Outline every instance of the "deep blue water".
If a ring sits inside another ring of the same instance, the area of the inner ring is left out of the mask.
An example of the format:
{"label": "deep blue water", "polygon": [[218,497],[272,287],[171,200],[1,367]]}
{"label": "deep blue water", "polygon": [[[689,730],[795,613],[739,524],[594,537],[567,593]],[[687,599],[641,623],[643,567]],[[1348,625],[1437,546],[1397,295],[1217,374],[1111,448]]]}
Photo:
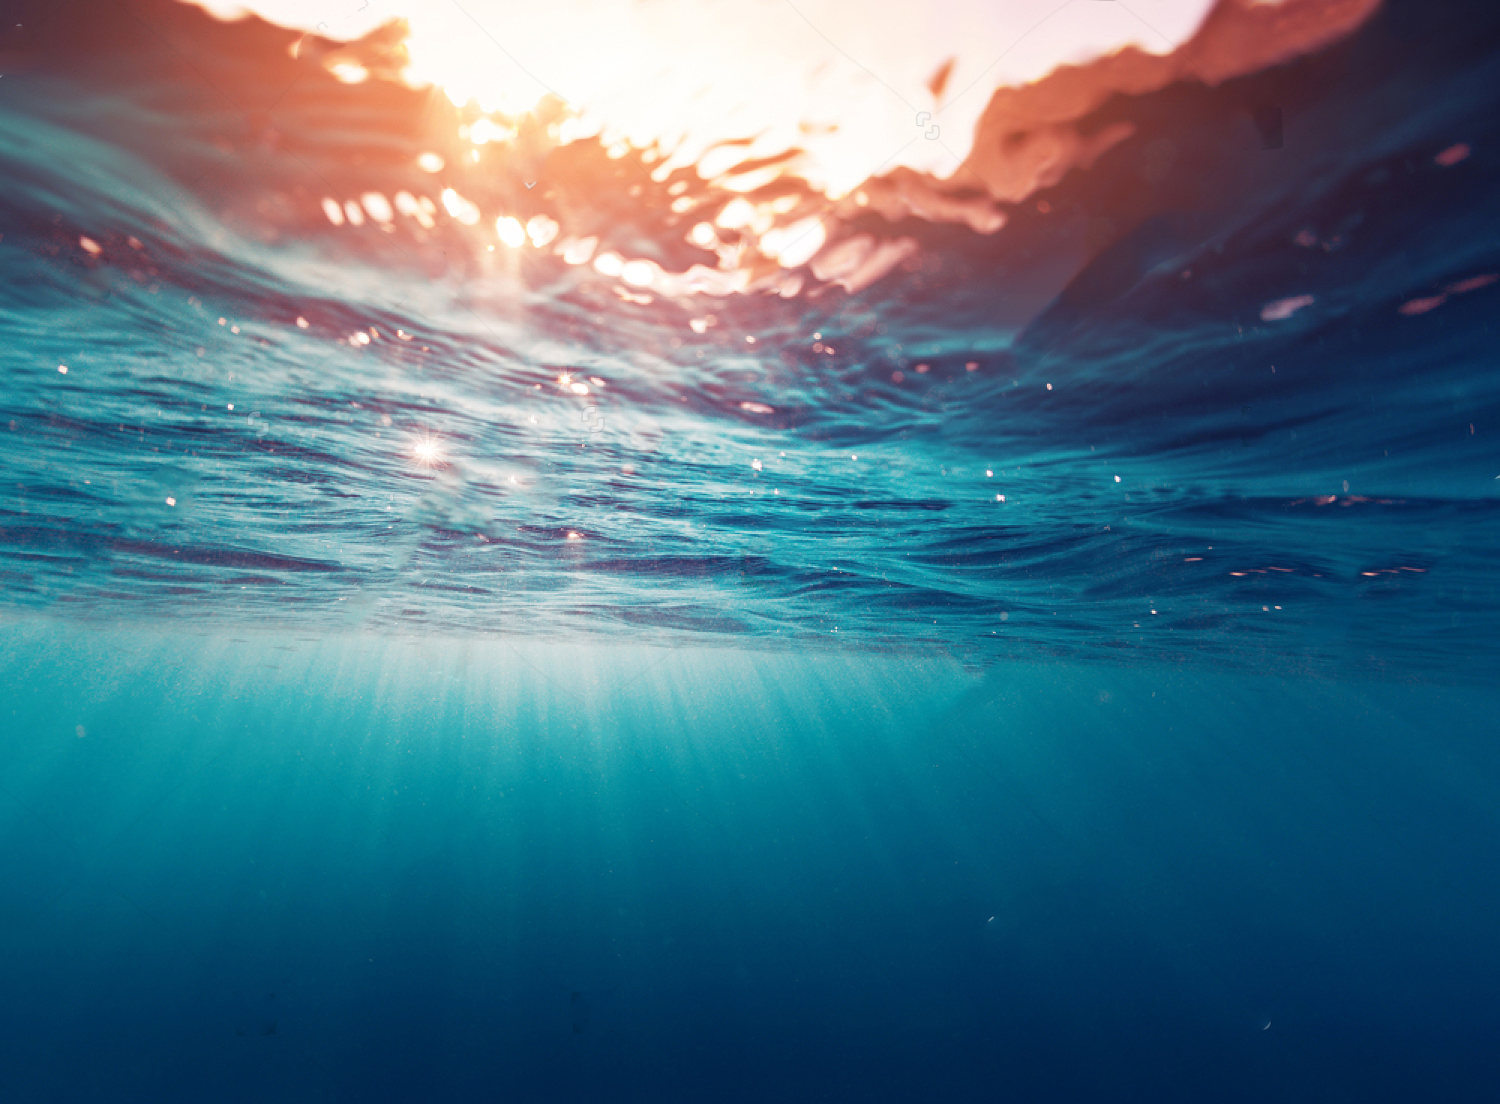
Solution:
{"label": "deep blue water", "polygon": [[[492,1100],[1491,1100],[1499,1089],[1499,843],[1500,387],[1492,326],[1500,295],[1500,15],[1482,4],[1391,2],[1353,36],[1316,54],[1224,83],[1111,98],[1079,122],[1086,132],[1129,121],[1133,136],[1020,204],[998,233],[871,213],[848,230],[915,244],[896,271],[857,293],[809,277],[799,294],[622,298],[617,283],[542,250],[498,254],[456,220],[333,227],[319,200],[436,187],[412,163],[458,115],[445,98],[378,81],[347,87],[287,56],[290,33],[153,2],[7,7],[0,62],[0,1101]],[[451,175],[482,209],[549,214],[571,232],[679,272],[693,262],[668,190],[640,161],[581,143]],[[725,198],[694,182],[685,194],[708,211]],[[1280,146],[1254,121],[1280,111]]]}

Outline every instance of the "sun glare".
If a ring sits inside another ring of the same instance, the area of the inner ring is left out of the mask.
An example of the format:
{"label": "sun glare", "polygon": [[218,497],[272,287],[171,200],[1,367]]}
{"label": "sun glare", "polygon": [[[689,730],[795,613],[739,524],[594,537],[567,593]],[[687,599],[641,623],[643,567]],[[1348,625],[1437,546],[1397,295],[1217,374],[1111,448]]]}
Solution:
{"label": "sun glare", "polygon": [[[250,13],[327,40],[351,42],[398,18],[404,25],[402,81],[415,88],[439,89],[459,110],[455,133],[429,135],[450,157],[428,150],[414,156],[418,168],[438,177],[440,202],[404,191],[365,190],[358,201],[323,197],[322,209],[331,225],[394,231],[398,213],[429,231],[443,215],[465,227],[494,226],[480,249],[542,250],[614,282],[619,299],[642,306],[664,298],[763,292],[794,298],[812,277],[857,293],[907,261],[918,242],[839,231],[867,207],[894,219],[910,213],[995,234],[1009,218],[996,204],[1018,202],[1129,136],[1129,123],[1107,127],[1085,140],[1064,124],[1042,126],[1025,155],[997,157],[994,141],[975,142],[981,119],[998,89],[1035,83],[1065,65],[1086,65],[1131,47],[1145,55],[1171,55],[1191,39],[1216,0],[1149,0],[1150,21],[1119,4],[1057,4],[1052,0],[945,0],[886,8],[876,20],[858,0],[803,0],[797,6],[718,0],[561,0],[539,5],[477,0],[461,5],[395,0],[331,17],[330,5],[302,0],[188,0],[226,19]],[[617,251],[585,216],[576,228],[524,207],[520,194],[497,210],[472,166],[491,162],[537,199],[548,148],[595,141],[612,160],[634,157],[658,185],[672,180],[672,212],[685,217],[700,203],[685,175],[690,169],[703,191],[735,194],[717,213],[683,219],[682,238],[708,254],[678,271]],[[922,189],[960,177],[982,184],[979,194],[936,201]],[[342,82],[362,81],[372,74],[335,51],[322,63]],[[1283,3],[1304,13],[1321,0],[1218,0],[1226,10]],[[1321,23],[1288,17],[1287,25],[1315,42]],[[1342,8],[1372,10],[1379,0],[1346,0]],[[1169,64],[1153,68],[1151,80],[1167,80],[1176,70]]]}
{"label": "sun glare", "polygon": [[[807,0],[797,5],[744,4],[730,0],[570,0],[524,5],[498,0],[471,0],[463,5],[407,0],[347,7],[299,0],[191,0],[224,19],[251,11],[273,22],[339,40],[353,40],[396,18],[406,20],[407,83],[441,88],[456,105],[475,104],[486,116],[465,129],[474,145],[505,142],[516,133],[514,122],[550,95],[568,105],[569,117],[557,127],[559,141],[598,137],[610,149],[660,150],[660,172],[690,165],[731,189],[747,190],[790,170],[833,199],[847,194],[875,172],[902,166],[948,177],[968,154],[976,122],[996,87],[1036,80],[1062,63],[1077,63],[1133,45],[1152,53],[1166,53],[1191,36],[1213,0],[1151,0],[1149,25],[1119,5],[1057,4],[1052,0],[943,0],[884,9],[875,20],[862,0]],[[785,165],[736,174],[739,163],[789,155]],[[365,79],[341,61],[338,80]]]}

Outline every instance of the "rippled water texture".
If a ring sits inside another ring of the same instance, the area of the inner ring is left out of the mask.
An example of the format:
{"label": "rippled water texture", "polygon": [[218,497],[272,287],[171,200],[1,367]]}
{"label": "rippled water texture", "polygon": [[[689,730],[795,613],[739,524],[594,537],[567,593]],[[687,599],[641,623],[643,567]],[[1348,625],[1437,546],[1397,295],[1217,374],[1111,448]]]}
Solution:
{"label": "rippled water texture", "polygon": [[[1190,657],[1194,662],[1483,673],[1495,667],[1500,405],[1490,323],[1496,308],[1500,54],[1493,6],[1391,2],[1332,44],[1238,75],[1109,92],[1107,59],[1055,79],[1104,89],[1062,122],[1091,152],[1017,190],[900,171],[835,204],[790,174],[746,194],[827,239],[808,264],[722,215],[740,194],[685,167],[654,173],[654,152],[548,140],[545,109],[482,162],[454,137],[468,118],[443,95],[382,77],[390,35],[342,47],[252,20],[223,24],[192,8],[154,1],[50,20],[42,6],[6,34],[0,96],[0,556],[7,616],[40,611],[70,617],[634,639],[942,651],[981,666],[1001,656]],[[1045,97],[996,98],[971,163],[1022,164],[1032,130],[1006,131]],[[340,49],[374,75],[349,85],[328,68]]]}

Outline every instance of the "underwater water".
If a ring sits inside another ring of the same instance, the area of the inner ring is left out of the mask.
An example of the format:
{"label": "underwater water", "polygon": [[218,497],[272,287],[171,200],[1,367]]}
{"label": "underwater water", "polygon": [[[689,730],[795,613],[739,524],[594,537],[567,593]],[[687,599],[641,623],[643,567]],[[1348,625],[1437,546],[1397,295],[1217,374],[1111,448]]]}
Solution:
{"label": "underwater water", "polygon": [[481,1100],[1489,1100],[1500,1090],[1499,1004],[1500,396],[1492,323],[1500,298],[1500,12],[1466,3],[1219,3],[1192,37],[1157,56],[1124,49],[997,92],[949,176],[872,164],[860,189],[833,195],[792,155],[675,165],[662,147],[586,133],[561,99],[506,115],[402,79],[399,27],[347,42],[167,1],[8,5],[0,53],[0,1101]]}

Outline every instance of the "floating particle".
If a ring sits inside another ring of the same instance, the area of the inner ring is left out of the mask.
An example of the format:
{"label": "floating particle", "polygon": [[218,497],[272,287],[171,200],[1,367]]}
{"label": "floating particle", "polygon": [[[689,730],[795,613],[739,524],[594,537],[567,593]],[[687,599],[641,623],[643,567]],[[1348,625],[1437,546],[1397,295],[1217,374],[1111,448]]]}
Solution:
{"label": "floating particle", "polygon": [[1442,305],[1446,300],[1446,294],[1428,297],[1423,297],[1411,300],[1401,305],[1398,309],[1401,314],[1408,316],[1414,316],[1428,312]]}
{"label": "floating particle", "polygon": [[1450,167],[1459,163],[1468,158],[1472,152],[1470,147],[1464,143],[1457,143],[1445,149],[1436,155],[1434,159],[1437,164],[1443,167]]}
{"label": "floating particle", "polygon": [[1314,295],[1304,294],[1274,301],[1265,305],[1260,312],[1261,321],[1278,321],[1287,319],[1300,310],[1312,304],[1315,300]]}
{"label": "floating particle", "polygon": [[1487,286],[1496,282],[1500,277],[1495,274],[1483,274],[1460,281],[1448,286],[1445,291],[1450,294],[1461,294]]}

